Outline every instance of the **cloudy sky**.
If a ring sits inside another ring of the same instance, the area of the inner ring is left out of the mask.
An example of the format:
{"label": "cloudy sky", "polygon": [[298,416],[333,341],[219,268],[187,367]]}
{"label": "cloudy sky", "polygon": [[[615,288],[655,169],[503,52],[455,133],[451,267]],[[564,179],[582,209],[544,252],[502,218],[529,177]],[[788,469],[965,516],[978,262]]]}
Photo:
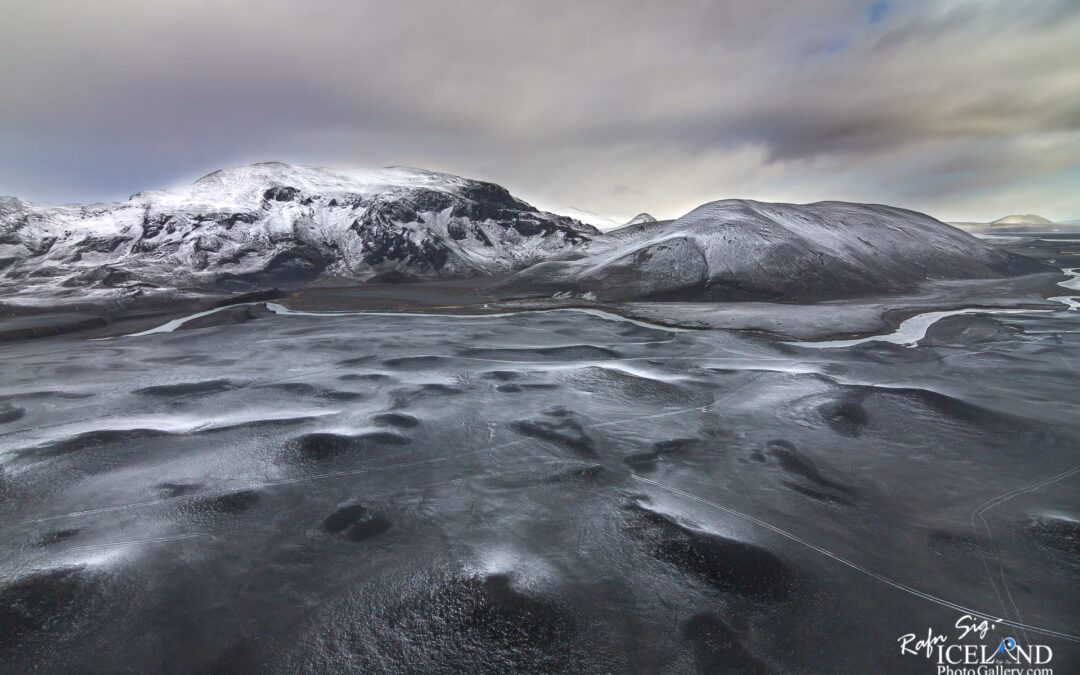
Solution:
{"label": "cloudy sky", "polygon": [[334,167],[417,166],[492,180],[543,206],[568,206],[620,218],[644,211],[670,218],[712,198],[739,197],[800,202],[839,199],[898,204],[946,219],[993,219],[1009,213],[1036,213],[1055,219],[1080,218],[1080,2],[1073,0],[994,1],[846,0],[605,1],[409,0],[161,0],[0,0],[0,193],[56,202],[124,199],[137,190],[182,184],[219,167],[271,159]]}

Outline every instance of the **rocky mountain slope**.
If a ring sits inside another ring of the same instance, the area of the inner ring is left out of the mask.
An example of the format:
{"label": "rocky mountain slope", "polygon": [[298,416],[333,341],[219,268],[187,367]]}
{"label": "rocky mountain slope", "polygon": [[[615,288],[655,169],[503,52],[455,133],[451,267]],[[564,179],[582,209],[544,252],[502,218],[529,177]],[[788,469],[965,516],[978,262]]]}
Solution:
{"label": "rocky mountain slope", "polygon": [[590,294],[602,300],[656,299],[805,301],[911,290],[926,280],[988,278],[1042,271],[1039,263],[991,248],[973,237],[922,214],[886,206],[825,202],[800,206],[729,199],[707,204],[674,221],[657,221],[646,214],[607,234],[567,217],[537,210],[497,185],[444,174],[401,168],[349,173],[272,162],[216,171],[181,189],[138,193],[124,203],[56,207],[0,198],[0,291],[8,303],[25,305],[67,298],[126,298],[172,292],[242,292],[270,286],[459,278],[518,272],[504,288],[523,295]]}
{"label": "rocky mountain slope", "polygon": [[412,279],[456,278],[510,271],[584,246],[599,230],[574,220],[535,209],[497,185],[438,173],[402,168],[362,172],[340,172],[273,162],[217,171],[184,188],[140,193],[121,203],[86,206],[46,206],[9,198],[0,198],[0,291],[10,300],[90,294],[139,294],[162,288],[240,290],[254,286],[308,282],[320,277],[362,281],[380,277]]}
{"label": "rocky mountain slope", "polygon": [[548,293],[590,294],[601,300],[656,299],[809,301],[910,291],[929,280],[992,278],[1047,271],[1039,262],[991,248],[974,237],[923,214],[889,206],[830,202],[801,205],[764,203],[746,200],[723,200],[706,204],[676,220],[628,227],[604,235],[590,244],[588,256],[577,260],[543,262],[518,274],[508,285],[513,288]]}

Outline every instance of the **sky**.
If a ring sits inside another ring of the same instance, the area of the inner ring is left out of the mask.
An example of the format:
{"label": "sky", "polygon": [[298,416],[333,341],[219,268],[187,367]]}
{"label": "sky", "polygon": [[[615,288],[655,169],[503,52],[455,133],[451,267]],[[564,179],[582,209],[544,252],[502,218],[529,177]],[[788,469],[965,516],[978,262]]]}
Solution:
{"label": "sky", "polygon": [[572,208],[618,220],[646,211],[659,218],[676,217],[711,199],[747,198],[798,203],[832,199],[892,204],[926,212],[944,220],[990,220],[1012,213],[1035,213],[1055,220],[1080,218],[1080,0],[813,0],[672,0],[547,0],[538,3],[495,0],[108,0],[0,0],[0,194],[56,203],[121,200],[138,191],[185,184],[217,168],[270,160],[342,168],[408,165],[489,180],[544,208]]}

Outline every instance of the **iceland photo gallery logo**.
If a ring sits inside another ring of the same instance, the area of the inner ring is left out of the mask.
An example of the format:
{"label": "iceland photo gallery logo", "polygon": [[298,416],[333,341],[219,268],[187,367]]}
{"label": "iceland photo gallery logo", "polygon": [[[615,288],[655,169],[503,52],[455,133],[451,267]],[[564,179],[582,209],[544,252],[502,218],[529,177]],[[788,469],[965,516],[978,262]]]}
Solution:
{"label": "iceland photo gallery logo", "polygon": [[1050,646],[1042,644],[1023,644],[1013,635],[1000,637],[992,632],[997,630],[999,621],[964,614],[954,624],[956,634],[936,633],[930,626],[924,634],[908,633],[898,638],[900,653],[906,656],[922,656],[936,664],[936,675],[1052,675],[1053,670],[1049,665],[1053,657],[1053,651]]}

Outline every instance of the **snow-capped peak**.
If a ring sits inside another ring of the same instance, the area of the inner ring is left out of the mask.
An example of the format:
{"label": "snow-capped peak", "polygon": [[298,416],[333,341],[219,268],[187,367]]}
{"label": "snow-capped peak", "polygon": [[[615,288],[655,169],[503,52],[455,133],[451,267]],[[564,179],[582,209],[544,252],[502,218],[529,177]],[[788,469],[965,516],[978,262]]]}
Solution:
{"label": "snow-capped peak", "polygon": [[431,171],[400,167],[371,170],[337,170],[270,162],[218,170],[180,188],[142,192],[119,204],[53,207],[6,198],[0,205],[0,288],[9,296],[52,296],[81,293],[87,289],[139,293],[151,288],[226,288],[309,281],[319,277],[361,280],[392,271],[423,278],[463,276],[513,270],[585,243],[599,231],[572,219],[540,211],[494,184]]}
{"label": "snow-capped peak", "polygon": [[370,170],[340,170],[272,162],[264,162],[214,171],[183,187],[137,193],[130,200],[142,203],[151,203],[159,207],[204,207],[218,209],[255,207],[261,202],[267,189],[278,187],[294,188],[302,193],[331,197],[346,195],[364,197],[397,193],[419,189],[453,192],[466,187],[470,181],[457,176],[405,167],[392,167]]}
{"label": "snow-capped peak", "polygon": [[648,213],[644,212],[637,215],[625,223],[623,226],[629,226],[643,224],[654,223],[658,220]]}

